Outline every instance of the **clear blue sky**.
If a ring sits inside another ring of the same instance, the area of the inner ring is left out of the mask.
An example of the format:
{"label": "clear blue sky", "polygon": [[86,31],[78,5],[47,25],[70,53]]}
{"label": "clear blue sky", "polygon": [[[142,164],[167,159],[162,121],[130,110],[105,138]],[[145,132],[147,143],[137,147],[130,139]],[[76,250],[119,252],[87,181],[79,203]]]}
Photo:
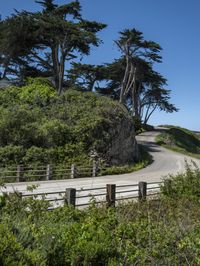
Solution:
{"label": "clear blue sky", "polygon": [[[177,113],[171,114],[166,114],[162,112],[157,112],[152,118],[150,122],[153,124],[174,124],[196,130],[200,130],[200,88],[200,27],[200,0],[126,0],[81,0],[83,17],[92,20],[96,20],[108,24],[108,27],[99,34],[104,43],[98,48],[93,49],[91,55],[85,61],[93,64],[100,64],[106,62],[110,62],[115,58],[119,58],[119,53],[113,42],[118,36],[118,32],[126,28],[134,27],[143,32],[145,39],[150,39],[159,43],[162,47],[163,63],[155,68],[168,79],[168,88],[172,90],[172,96],[171,101],[181,110]],[[29,10],[36,10],[40,7],[32,0],[0,0],[0,13],[3,18],[11,14],[14,8],[18,10],[24,9]],[[60,4],[70,2],[63,0],[58,0],[55,2]]]}

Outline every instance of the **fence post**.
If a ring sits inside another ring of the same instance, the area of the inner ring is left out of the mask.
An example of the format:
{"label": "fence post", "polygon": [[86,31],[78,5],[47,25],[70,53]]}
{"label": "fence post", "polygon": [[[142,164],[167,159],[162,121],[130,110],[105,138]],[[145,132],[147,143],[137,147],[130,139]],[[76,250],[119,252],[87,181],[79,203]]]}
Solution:
{"label": "fence post", "polygon": [[74,178],[76,178],[76,166],[77,165],[73,164],[71,166],[71,176],[72,180]]}
{"label": "fence post", "polygon": [[97,175],[97,163],[94,159],[93,164],[92,173],[92,177],[96,177]]}
{"label": "fence post", "polygon": [[46,170],[46,179],[47,181],[52,179],[53,173],[52,166],[49,164],[48,163]]}
{"label": "fence post", "polygon": [[22,200],[22,196],[23,196],[22,192],[16,191],[15,194],[20,198],[18,199]]}
{"label": "fence post", "polygon": [[139,191],[138,189],[138,194],[139,200],[146,200],[147,192],[147,183],[145,182],[140,182],[138,183],[138,187]]}
{"label": "fence post", "polygon": [[107,189],[107,193],[106,196],[107,206],[109,207],[113,207],[115,206],[116,192],[116,185],[114,184],[108,184],[106,185]]}
{"label": "fence post", "polygon": [[17,168],[17,173],[16,182],[20,182],[23,181],[24,169],[25,168],[21,165],[18,165]]}
{"label": "fence post", "polygon": [[75,207],[76,203],[76,189],[72,188],[67,188],[65,193],[64,202],[66,205],[71,205]]}

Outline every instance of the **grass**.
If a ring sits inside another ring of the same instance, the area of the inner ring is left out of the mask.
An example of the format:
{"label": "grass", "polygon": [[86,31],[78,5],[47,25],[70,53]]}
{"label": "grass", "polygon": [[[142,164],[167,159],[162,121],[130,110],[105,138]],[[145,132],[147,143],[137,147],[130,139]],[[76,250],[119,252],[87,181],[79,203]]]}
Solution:
{"label": "grass", "polygon": [[164,147],[177,152],[190,156],[195,158],[200,159],[200,138],[199,134],[184,128],[172,126],[164,126],[168,128],[169,129],[157,136],[156,140],[158,144],[164,146]]}

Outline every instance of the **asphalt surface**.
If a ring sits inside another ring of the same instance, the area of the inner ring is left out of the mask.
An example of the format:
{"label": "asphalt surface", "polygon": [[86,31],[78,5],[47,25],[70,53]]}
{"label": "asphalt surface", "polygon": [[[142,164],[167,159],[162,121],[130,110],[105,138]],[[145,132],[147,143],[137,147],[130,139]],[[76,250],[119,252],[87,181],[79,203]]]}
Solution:
{"label": "asphalt surface", "polygon": [[[182,154],[171,151],[159,146],[155,142],[155,137],[164,129],[157,128],[157,131],[145,132],[137,136],[138,143],[145,145],[148,149],[153,159],[153,163],[145,168],[136,172],[125,174],[104,176],[91,178],[82,178],[63,180],[42,181],[38,182],[29,182],[6,184],[6,188],[2,191],[12,192],[16,190],[25,194],[30,193],[26,191],[27,185],[38,184],[38,188],[34,190],[34,193],[45,193],[63,191],[67,188],[86,189],[91,189],[91,191],[81,192],[80,191],[81,195],[85,195],[89,193],[93,194],[97,193],[98,194],[104,193],[106,184],[116,184],[117,186],[124,185],[129,185],[133,189],[132,185],[138,184],[139,181],[151,182],[157,182],[162,181],[164,177],[168,176],[170,174],[174,174],[184,172],[185,168],[185,163],[186,161],[190,164],[196,163],[200,168],[200,160],[189,157]],[[125,193],[121,193],[121,197],[126,197],[132,195],[132,196],[136,195],[136,191],[135,193],[123,192]],[[78,199],[78,203],[84,203],[88,202],[88,198],[86,197],[82,199]],[[122,191],[127,191],[128,187],[124,188],[119,188],[119,192]],[[49,197],[53,200],[56,195]],[[105,197],[99,197],[98,200],[101,200]],[[103,189],[92,190],[95,188],[101,188]],[[151,186],[157,186],[152,184]]]}

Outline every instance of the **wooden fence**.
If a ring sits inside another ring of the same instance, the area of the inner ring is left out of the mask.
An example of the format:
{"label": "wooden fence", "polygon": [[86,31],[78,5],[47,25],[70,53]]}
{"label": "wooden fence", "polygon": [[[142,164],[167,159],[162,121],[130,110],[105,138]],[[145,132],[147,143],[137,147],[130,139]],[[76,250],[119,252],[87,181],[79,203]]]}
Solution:
{"label": "wooden fence", "polygon": [[128,184],[124,185],[108,184],[105,186],[100,187],[79,189],[71,188],[67,188],[61,191],[35,192],[27,192],[19,194],[22,198],[31,197],[38,199],[43,199],[50,202],[53,209],[64,204],[71,205],[75,207],[81,207],[88,206],[91,200],[94,200],[94,204],[106,203],[108,207],[109,206],[115,206],[116,202],[124,200],[145,200],[147,196],[159,195],[160,191],[160,186],[163,182],[154,182],[148,183],[144,182],[140,182],[132,185]]}
{"label": "wooden fence", "polygon": [[0,179],[4,181],[6,183],[23,182],[34,181],[42,181],[55,180],[75,178],[88,177],[96,177],[100,170],[106,169],[105,166],[101,166],[94,162],[93,163],[89,165],[83,166],[77,164],[67,165],[65,167],[61,166],[57,166],[49,164],[45,166],[27,166],[19,165],[15,167],[1,168],[0,169]]}

